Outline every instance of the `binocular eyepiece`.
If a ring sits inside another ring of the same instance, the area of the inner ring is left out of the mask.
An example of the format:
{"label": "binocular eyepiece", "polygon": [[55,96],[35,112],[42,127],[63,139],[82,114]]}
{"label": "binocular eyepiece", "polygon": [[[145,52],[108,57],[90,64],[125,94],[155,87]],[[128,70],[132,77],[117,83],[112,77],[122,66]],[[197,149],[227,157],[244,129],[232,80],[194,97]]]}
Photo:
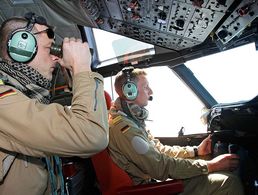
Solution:
{"label": "binocular eyepiece", "polygon": [[62,49],[62,45],[57,45],[59,44],[52,43],[50,50],[50,54],[53,55],[58,56],[56,57],[62,58],[63,54]]}
{"label": "binocular eyepiece", "polygon": [[[58,56],[56,57],[62,58],[63,56],[62,47],[63,46],[58,44],[52,43],[50,50],[50,54],[53,55]],[[91,56],[93,56],[93,51],[95,51],[91,48],[89,48],[90,50]]]}

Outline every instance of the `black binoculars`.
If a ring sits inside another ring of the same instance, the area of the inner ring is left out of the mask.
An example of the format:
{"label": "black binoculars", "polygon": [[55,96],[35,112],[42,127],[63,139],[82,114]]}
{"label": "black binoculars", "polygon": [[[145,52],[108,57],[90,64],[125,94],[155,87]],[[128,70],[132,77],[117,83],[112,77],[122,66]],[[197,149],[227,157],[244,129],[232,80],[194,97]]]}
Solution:
{"label": "black binoculars", "polygon": [[[53,43],[52,44],[50,50],[50,54],[54,55],[60,58],[62,58],[63,54],[62,49],[62,45],[57,44]],[[93,54],[94,50],[92,48],[88,48],[90,49],[91,56],[93,56]]]}

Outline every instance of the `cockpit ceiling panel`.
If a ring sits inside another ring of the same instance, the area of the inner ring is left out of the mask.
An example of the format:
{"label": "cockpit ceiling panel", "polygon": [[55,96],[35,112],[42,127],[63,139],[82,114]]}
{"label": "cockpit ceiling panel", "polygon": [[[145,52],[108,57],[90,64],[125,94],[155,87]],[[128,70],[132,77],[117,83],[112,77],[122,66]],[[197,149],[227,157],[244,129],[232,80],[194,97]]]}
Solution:
{"label": "cockpit ceiling panel", "polygon": [[219,28],[216,32],[217,37],[219,38],[221,42],[225,44],[227,43],[236,36],[237,36],[249,25],[250,25],[253,20],[258,17],[258,1],[254,0],[245,0],[240,3],[237,7]]}
{"label": "cockpit ceiling panel", "polygon": [[209,36],[214,35],[216,27],[221,20],[225,15],[232,4],[235,0],[227,0],[223,1],[213,0],[155,0],[152,1],[148,0],[110,0],[108,1],[102,0],[98,2],[100,13],[98,18],[96,21],[100,29],[112,32],[142,41],[171,49],[180,50],[195,46],[203,42]]}

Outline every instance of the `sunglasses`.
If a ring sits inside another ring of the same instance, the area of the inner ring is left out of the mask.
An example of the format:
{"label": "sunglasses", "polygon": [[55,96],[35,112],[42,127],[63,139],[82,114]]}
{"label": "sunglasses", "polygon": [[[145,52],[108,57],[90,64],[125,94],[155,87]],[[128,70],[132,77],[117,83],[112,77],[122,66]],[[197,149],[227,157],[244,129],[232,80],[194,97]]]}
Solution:
{"label": "sunglasses", "polygon": [[54,32],[52,28],[49,28],[45,29],[45,30],[33,33],[35,35],[43,33],[47,33],[48,38],[50,39],[54,39],[55,37],[55,36]]}

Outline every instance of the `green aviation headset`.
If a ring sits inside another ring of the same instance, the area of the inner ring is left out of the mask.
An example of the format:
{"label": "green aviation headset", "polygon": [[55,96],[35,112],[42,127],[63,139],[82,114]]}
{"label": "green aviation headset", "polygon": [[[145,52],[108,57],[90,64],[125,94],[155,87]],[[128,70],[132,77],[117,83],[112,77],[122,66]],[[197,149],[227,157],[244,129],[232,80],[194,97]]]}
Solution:
{"label": "green aviation headset", "polygon": [[138,91],[136,83],[131,80],[131,72],[135,69],[132,67],[126,67],[122,69],[123,74],[125,74],[126,78],[126,82],[123,84],[122,89],[123,94],[127,100],[128,100],[132,101],[136,99],[138,95]]}
{"label": "green aviation headset", "polygon": [[7,45],[7,52],[11,59],[17,62],[20,62],[25,63],[31,61],[35,56],[37,52],[37,42],[35,37],[31,32],[33,27],[36,22],[36,19],[35,14],[30,12],[31,13],[26,14],[25,17],[28,21],[28,24],[23,28],[18,29],[13,32],[9,38]]}

